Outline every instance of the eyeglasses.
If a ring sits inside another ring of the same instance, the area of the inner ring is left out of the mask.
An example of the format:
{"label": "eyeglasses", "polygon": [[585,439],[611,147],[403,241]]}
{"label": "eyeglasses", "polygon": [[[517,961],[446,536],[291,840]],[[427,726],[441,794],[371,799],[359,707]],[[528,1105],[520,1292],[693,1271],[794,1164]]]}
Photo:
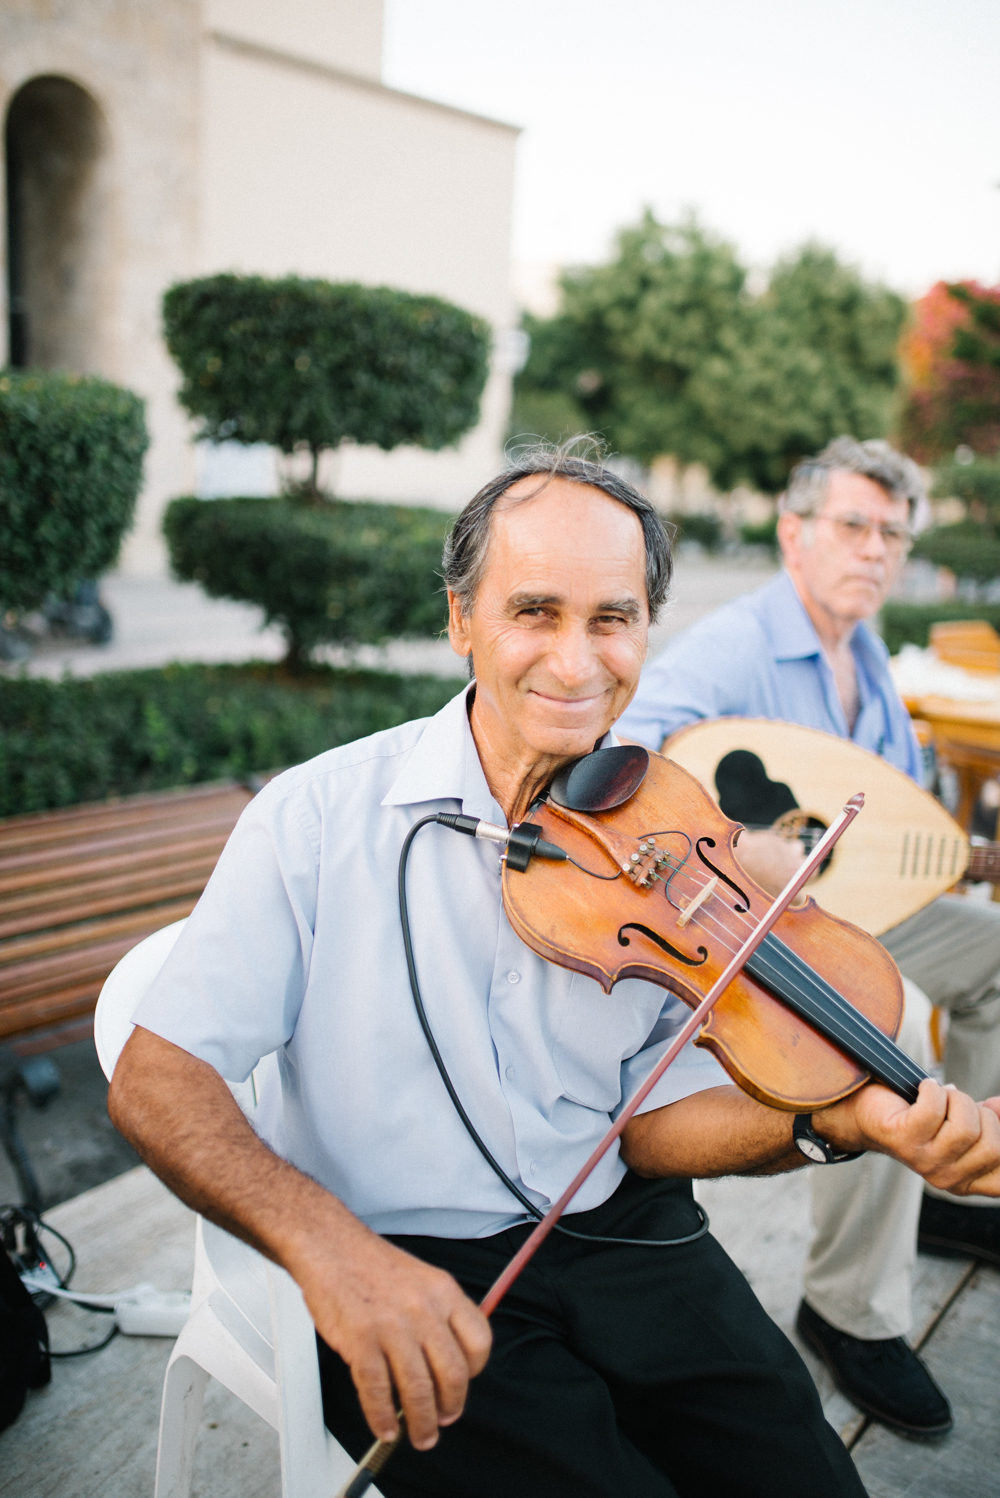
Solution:
{"label": "eyeglasses", "polygon": [[899,555],[908,550],[913,543],[913,536],[907,525],[900,523],[876,523],[861,515],[850,514],[842,516],[819,515],[811,518],[824,520],[832,526],[843,544],[853,550],[859,550],[869,543],[873,532],[878,531],[888,554]]}

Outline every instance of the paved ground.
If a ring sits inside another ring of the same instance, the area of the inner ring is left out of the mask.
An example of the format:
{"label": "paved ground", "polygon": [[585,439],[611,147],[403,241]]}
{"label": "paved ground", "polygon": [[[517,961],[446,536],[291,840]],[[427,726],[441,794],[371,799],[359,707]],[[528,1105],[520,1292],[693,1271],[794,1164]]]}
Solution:
{"label": "paved ground", "polygon": [[[871,1498],[994,1498],[1000,1461],[1000,1386],[995,1376],[996,1329],[1000,1304],[1000,1273],[957,1262],[920,1259],[917,1296],[919,1321],[933,1331],[923,1350],[935,1374],[953,1399],[956,1431],[936,1446],[907,1442],[861,1420],[831,1388],[824,1370],[802,1349],[823,1396],[827,1415],[849,1445]],[[56,1363],[51,1387],[30,1395],[20,1420],[0,1437],[0,1489],[20,1498],[150,1498],[154,1470],[159,1398],[169,1341],[119,1337],[100,1353]],[[188,1287],[194,1230],[191,1214],[141,1167],[56,1208],[50,1218],[80,1253],[77,1288],[104,1292],[147,1280],[166,1290]],[[713,1231],[748,1277],[767,1309],[787,1332],[792,1328],[808,1231],[808,1181],[802,1172],[787,1177],[707,1183],[699,1191],[712,1217]],[[276,1434],[217,1384],[210,1383],[205,1405],[193,1487],[194,1498],[275,1498],[280,1488]],[[53,1345],[68,1350],[101,1336],[102,1321],[69,1307],[49,1313]]]}
{"label": "paved ground", "polygon": [[[208,598],[196,584],[180,584],[167,579],[138,579],[112,575],[102,582],[101,594],[115,621],[115,638],[105,647],[56,638],[41,641],[26,668],[28,674],[58,678],[66,671],[76,675],[162,665],[170,661],[237,662],[252,659],[277,660],[285,651],[279,629],[263,627],[262,612],[256,606]],[[774,570],[757,559],[710,560],[681,556],[678,561],[675,586],[661,625],[653,632],[652,649],[654,655],[665,640],[704,613],[767,580]],[[354,657],[363,664],[391,669],[462,676],[465,662],[454,655],[446,641],[399,642],[382,649],[364,647]],[[333,661],[345,659],[342,653],[331,650],[320,653]],[[0,669],[14,675],[20,668],[7,666]]]}

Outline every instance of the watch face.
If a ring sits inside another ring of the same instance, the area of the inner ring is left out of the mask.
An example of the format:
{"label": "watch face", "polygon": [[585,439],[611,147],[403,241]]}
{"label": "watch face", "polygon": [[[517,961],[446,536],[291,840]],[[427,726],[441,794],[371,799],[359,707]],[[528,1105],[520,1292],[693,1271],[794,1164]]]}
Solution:
{"label": "watch face", "polygon": [[816,1163],[826,1163],[828,1157],[820,1144],[814,1140],[806,1137],[799,1137],[796,1141],[798,1147],[805,1157]]}

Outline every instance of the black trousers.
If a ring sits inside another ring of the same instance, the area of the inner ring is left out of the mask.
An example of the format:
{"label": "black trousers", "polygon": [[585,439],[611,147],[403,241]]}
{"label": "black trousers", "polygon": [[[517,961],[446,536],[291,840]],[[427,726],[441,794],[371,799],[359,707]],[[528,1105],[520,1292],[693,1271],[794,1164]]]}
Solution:
{"label": "black trousers", "polygon": [[[425,1454],[403,1443],[377,1481],[384,1498],[657,1498],[864,1498],[865,1491],[845,1447],[824,1418],[815,1387],[798,1353],[762,1309],[741,1273],[709,1234],[687,1246],[667,1248],[588,1245],[555,1233],[548,1239],[492,1317],[494,1342],[487,1368],[472,1382],[464,1416]],[[644,1181],[630,1173],[608,1203],[568,1219],[574,1231],[646,1239],[680,1237],[699,1225],[689,1182]],[[484,1240],[393,1237],[398,1246],[450,1272],[473,1299],[479,1300],[531,1229],[520,1227]],[[351,1454],[359,1458],[372,1442],[345,1363],[320,1340],[319,1349],[326,1425]]]}

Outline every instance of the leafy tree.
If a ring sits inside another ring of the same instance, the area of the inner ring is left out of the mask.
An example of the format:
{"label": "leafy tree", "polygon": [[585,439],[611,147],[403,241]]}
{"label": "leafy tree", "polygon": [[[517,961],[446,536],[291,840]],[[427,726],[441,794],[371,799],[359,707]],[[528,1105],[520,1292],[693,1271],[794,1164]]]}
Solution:
{"label": "leafy tree", "polygon": [[529,359],[517,380],[513,430],[558,436],[552,416],[563,426],[600,431],[614,448],[647,462],[662,453],[704,463],[716,484],[728,488],[743,480],[772,493],[781,488],[794,461],[844,430],[864,438],[885,433],[891,421],[898,378],[894,352],[906,310],[901,298],[840,263],[831,251],[811,245],[776,266],[765,290],[755,295],[733,247],[690,220],[676,227],[660,225],[648,211],[638,225],[620,233],[616,257],[610,263],[564,274],[561,308],[555,318],[524,320],[532,341]]}
{"label": "leafy tree", "polygon": [[311,495],[316,495],[319,455],[348,439],[388,450],[405,443],[436,450],[454,443],[476,423],[488,368],[490,337],[486,322],[443,300],[390,289],[288,277],[280,280],[222,274],[174,285],[163,298],[166,344],[184,376],[179,400],[201,423],[202,437],[271,444],[288,454],[305,445],[312,455]]}
{"label": "leafy tree", "polygon": [[144,453],[148,444],[141,398],[104,380],[39,370],[0,370],[0,609],[23,611],[39,606],[49,594],[68,597],[80,580],[95,578],[115,561],[124,531],[131,522],[142,479]]}
{"label": "leafy tree", "polygon": [[987,288],[972,280],[955,283],[939,282],[915,304],[913,323],[901,345],[909,389],[900,427],[907,447],[922,462],[933,462],[958,445],[966,445],[982,454],[995,454],[1000,448],[1000,286]]}

